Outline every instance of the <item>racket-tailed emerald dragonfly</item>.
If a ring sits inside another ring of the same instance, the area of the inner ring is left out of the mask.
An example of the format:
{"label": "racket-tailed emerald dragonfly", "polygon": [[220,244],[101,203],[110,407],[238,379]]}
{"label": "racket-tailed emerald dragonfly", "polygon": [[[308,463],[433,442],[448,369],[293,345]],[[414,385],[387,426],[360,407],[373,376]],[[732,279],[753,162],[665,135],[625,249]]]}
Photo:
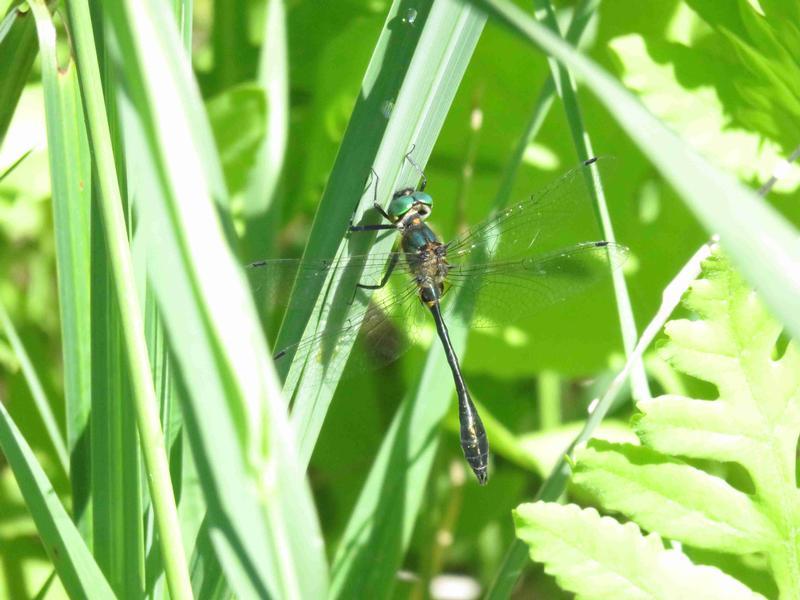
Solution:
{"label": "racket-tailed emerald dragonfly", "polygon": [[[444,244],[425,222],[432,211],[433,198],[425,191],[428,179],[409,155],[405,157],[419,173],[419,185],[395,191],[386,210],[378,203],[376,174],[374,208],[385,223],[349,226],[349,235],[373,231],[395,231],[399,234],[398,249],[389,253],[344,256],[337,260],[316,261],[284,259],[257,261],[249,265],[256,289],[272,306],[286,303],[278,296],[294,282],[295,288],[336,275],[355,284],[327,302],[345,306],[342,318],[329,318],[323,330],[311,333],[274,353],[275,360],[314,361],[330,366],[347,360],[351,374],[392,361],[414,343],[425,338],[429,323],[433,322],[454,379],[458,400],[461,444],[464,456],[481,485],[487,483],[489,447],[485,429],[468,390],[446,326],[456,304],[450,299],[457,294],[470,308],[470,328],[508,325],[540,309],[572,297],[608,275],[624,262],[629,250],[624,246],[603,240],[574,243],[580,216],[591,212],[587,183],[592,158],[527,200],[504,209]],[[363,294],[361,309],[351,306]],[[358,335],[363,343],[352,345]]]}

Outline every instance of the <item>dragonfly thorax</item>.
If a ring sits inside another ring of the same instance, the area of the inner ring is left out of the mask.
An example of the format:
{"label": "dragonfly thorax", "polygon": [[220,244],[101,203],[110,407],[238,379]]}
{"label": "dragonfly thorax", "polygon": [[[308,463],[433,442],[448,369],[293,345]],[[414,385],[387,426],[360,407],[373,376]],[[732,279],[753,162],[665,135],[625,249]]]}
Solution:
{"label": "dragonfly thorax", "polygon": [[442,297],[449,268],[446,258],[446,246],[439,241],[434,233],[427,225],[417,218],[402,232],[402,248],[407,262],[414,276],[415,282],[420,291],[420,298],[427,304],[437,301]]}

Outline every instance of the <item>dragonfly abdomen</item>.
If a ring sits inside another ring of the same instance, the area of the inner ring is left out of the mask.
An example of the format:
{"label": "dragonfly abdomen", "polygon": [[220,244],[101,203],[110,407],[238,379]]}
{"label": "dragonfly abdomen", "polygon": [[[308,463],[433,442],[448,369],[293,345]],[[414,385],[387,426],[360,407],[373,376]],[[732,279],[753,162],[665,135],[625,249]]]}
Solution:
{"label": "dragonfly abdomen", "polygon": [[[441,314],[438,299],[427,303],[436,322],[437,332],[444,347],[447,360],[452,372],[455,382],[459,405],[460,439],[465,458],[472,469],[479,483],[484,486],[488,479],[488,457],[489,451],[487,435],[479,415],[470,397],[461,373],[457,357],[452,347],[447,328]],[[425,292],[425,287],[421,291],[424,300]]]}

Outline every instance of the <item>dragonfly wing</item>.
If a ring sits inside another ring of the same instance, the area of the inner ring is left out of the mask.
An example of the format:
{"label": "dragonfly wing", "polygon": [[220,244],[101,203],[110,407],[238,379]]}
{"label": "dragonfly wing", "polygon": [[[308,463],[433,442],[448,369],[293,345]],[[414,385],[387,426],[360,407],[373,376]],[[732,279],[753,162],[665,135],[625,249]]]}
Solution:
{"label": "dragonfly wing", "polygon": [[[538,253],[551,252],[578,239],[594,239],[597,235],[597,227],[590,198],[589,184],[592,174],[588,165],[582,165],[571,170],[527,200],[517,203],[497,213],[447,244],[449,258],[456,260],[482,250],[497,259],[515,258],[530,253],[532,247]],[[598,159],[594,164],[601,172],[606,170],[610,159]]]}
{"label": "dragonfly wing", "polygon": [[[420,305],[415,287],[409,278],[405,265],[399,263],[383,288],[374,291],[370,300],[367,289],[355,288],[352,293],[336,294],[325,308],[325,322],[318,330],[308,333],[299,341],[276,350],[274,356],[276,362],[289,360],[323,367],[332,379],[339,379],[346,363],[350,365],[345,374],[352,375],[377,368],[394,360],[404,352],[417,337],[417,315]],[[375,285],[383,279],[384,274],[371,261],[365,264],[363,273],[374,278],[361,281],[367,285]],[[299,284],[313,277],[324,276],[314,269],[304,266],[295,276]],[[277,275],[283,265],[277,265],[275,261],[269,261],[268,267]]]}
{"label": "dragonfly wing", "polygon": [[473,327],[489,327],[503,325],[536,313],[547,307],[570,299],[609,277],[612,271],[624,263],[629,253],[628,248],[618,244],[603,242],[585,242],[543,255],[507,261],[493,261],[481,264],[466,264],[453,267],[448,276],[454,287],[460,287],[468,299],[473,301],[474,310]]}
{"label": "dragonfly wing", "polygon": [[[361,283],[371,285],[380,283],[387,268],[387,264],[395,258],[401,259],[397,252],[377,254],[345,256],[337,260],[322,260],[274,259],[257,261],[246,265],[246,272],[258,306],[262,309],[271,312],[287,308],[291,292],[294,286],[318,286],[332,275],[352,273],[355,279]],[[397,260],[396,273],[407,273],[407,265],[401,260]]]}

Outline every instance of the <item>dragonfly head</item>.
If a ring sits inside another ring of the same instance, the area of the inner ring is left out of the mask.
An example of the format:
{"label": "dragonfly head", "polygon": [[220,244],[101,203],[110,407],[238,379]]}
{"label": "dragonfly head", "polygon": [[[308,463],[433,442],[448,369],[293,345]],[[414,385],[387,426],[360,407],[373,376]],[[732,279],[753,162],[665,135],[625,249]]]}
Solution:
{"label": "dragonfly head", "polygon": [[409,190],[408,193],[396,195],[392,200],[388,209],[388,214],[393,218],[398,220],[405,216],[409,211],[414,210],[419,216],[423,220],[430,215],[432,206],[432,197],[426,192]]}

